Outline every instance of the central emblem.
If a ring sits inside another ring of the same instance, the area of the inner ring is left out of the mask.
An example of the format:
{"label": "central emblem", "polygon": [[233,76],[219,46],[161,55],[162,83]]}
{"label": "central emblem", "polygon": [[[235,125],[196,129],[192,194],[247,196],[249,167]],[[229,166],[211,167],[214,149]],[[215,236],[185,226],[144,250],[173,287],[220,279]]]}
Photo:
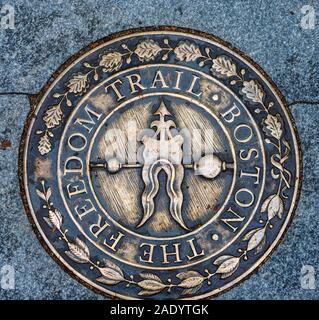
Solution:
{"label": "central emblem", "polygon": [[222,170],[226,171],[226,168],[232,168],[232,165],[221,161],[215,154],[207,155],[201,158],[198,162],[183,164],[183,145],[184,139],[182,135],[178,133],[172,133],[171,129],[176,127],[175,122],[171,119],[172,115],[167,109],[163,101],[153,115],[160,118],[152,122],[150,126],[156,130],[143,136],[142,141],[144,146],[143,153],[143,163],[128,164],[124,164],[115,158],[110,158],[105,164],[91,164],[91,168],[105,168],[111,173],[117,172],[121,169],[129,169],[142,167],[142,178],[145,186],[142,196],[143,216],[137,227],[138,228],[145,224],[151,217],[154,213],[155,209],[154,198],[157,194],[159,190],[159,181],[158,176],[161,171],[165,172],[166,176],[166,191],[170,200],[169,209],[172,218],[184,229],[189,230],[184,221],[182,215],[182,207],[183,199],[182,184],[184,177],[184,169],[193,169],[195,173],[211,179],[216,178]]}
{"label": "central emblem", "polygon": [[154,213],[154,198],[158,192],[159,186],[158,176],[161,171],[165,172],[167,181],[166,184],[166,190],[170,200],[170,214],[183,228],[188,229],[183,221],[181,208],[183,200],[183,194],[181,189],[181,185],[184,177],[184,168],[182,164],[182,151],[183,137],[179,134],[173,136],[170,129],[176,127],[174,121],[164,119],[171,115],[168,111],[163,102],[154,114],[159,116],[159,120],[153,121],[150,126],[157,128],[152,136],[145,135],[142,141],[144,145],[143,156],[144,162],[142,172],[142,176],[145,186],[142,198],[143,209],[144,211],[143,217],[138,227],[143,225]]}
{"label": "central emblem", "polygon": [[298,196],[300,180],[300,157],[294,123],[278,90],[264,73],[253,63],[218,39],[211,36],[167,27],[120,34],[92,45],[60,70],[55,79],[42,90],[29,116],[21,146],[21,186],[25,207],[40,239],[50,253],[70,274],[74,275],[89,287],[114,297],[158,299],[203,298],[216,295],[238,283],[257,268],[267,258],[281,238],[291,220]]}

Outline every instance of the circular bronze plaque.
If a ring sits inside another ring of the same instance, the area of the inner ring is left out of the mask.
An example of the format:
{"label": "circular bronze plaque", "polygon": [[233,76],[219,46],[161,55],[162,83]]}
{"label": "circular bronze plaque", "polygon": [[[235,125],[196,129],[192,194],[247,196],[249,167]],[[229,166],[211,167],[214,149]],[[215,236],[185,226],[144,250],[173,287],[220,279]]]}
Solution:
{"label": "circular bronze plaque", "polygon": [[238,283],[254,271],[267,258],[281,238],[291,220],[297,201],[300,182],[300,155],[294,123],[281,94],[265,73],[247,57],[215,37],[190,30],[167,27],[134,30],[117,34],[92,44],[63,65],[38,96],[26,124],[21,147],[21,184],[24,203],[32,224],[42,243],[49,252],[67,271],[89,287],[112,297],[127,298],[169,299],[192,298],[200,299],[219,294]]}

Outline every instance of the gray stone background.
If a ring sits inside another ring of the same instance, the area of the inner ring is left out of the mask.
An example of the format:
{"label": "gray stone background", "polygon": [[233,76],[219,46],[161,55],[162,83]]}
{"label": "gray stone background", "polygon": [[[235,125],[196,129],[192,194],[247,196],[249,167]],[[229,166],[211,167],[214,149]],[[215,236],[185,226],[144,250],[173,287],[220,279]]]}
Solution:
{"label": "gray stone background", "polygon": [[[15,30],[0,29],[0,93],[17,92],[37,93],[51,75],[66,59],[91,42],[114,32],[129,28],[154,25],[174,25],[197,29],[214,34],[232,44],[250,56],[263,67],[276,83],[290,104],[290,108],[296,120],[302,144],[304,165],[304,177],[301,198],[295,218],[283,242],[264,266],[248,280],[223,295],[218,299],[319,299],[319,237],[318,233],[319,215],[318,179],[319,168],[318,159],[319,91],[318,77],[319,71],[319,22],[314,29],[305,30],[299,25],[302,17],[301,7],[308,4],[313,6],[319,18],[319,1],[303,0],[268,1],[264,0],[232,1],[211,0],[201,1],[192,0],[170,1],[139,0],[115,1],[22,1],[1,1],[0,5],[11,4],[15,10]],[[103,299],[68,276],[44,251],[30,227],[20,199],[17,170],[19,140],[29,107],[27,96],[0,94],[0,101],[0,216],[0,268],[9,264],[15,268],[15,290],[0,289],[0,299]],[[317,273],[316,290],[302,289],[300,282],[302,265],[311,265]],[[304,103],[293,104],[301,99]]]}

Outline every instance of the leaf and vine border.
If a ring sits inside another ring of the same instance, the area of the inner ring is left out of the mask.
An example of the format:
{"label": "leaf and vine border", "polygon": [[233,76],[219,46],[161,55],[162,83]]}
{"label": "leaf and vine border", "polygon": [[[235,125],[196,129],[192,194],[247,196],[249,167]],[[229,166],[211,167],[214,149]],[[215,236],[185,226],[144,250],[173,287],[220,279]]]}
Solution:
{"label": "leaf and vine border", "polygon": [[262,119],[262,129],[266,137],[265,142],[273,147],[274,151],[270,156],[270,161],[272,166],[271,173],[271,177],[275,180],[279,180],[276,192],[264,199],[261,206],[260,212],[267,215],[266,219],[259,220],[261,227],[254,228],[244,235],[242,240],[247,242],[246,249],[238,249],[240,256],[231,256],[226,255],[218,258],[214,263],[223,263],[229,273],[225,272],[222,278],[232,275],[237,269],[242,258],[248,260],[247,252],[254,250],[257,255],[264,247],[266,243],[267,228],[273,229],[272,219],[276,217],[282,218],[284,211],[284,199],[288,198],[286,190],[291,188],[291,173],[285,166],[285,162],[289,159],[291,148],[288,142],[284,136],[284,126],[280,113],[272,114],[273,102],[265,103],[266,95],[262,87],[258,81],[254,79],[250,80],[245,80],[246,71],[243,67],[240,71],[231,58],[225,55],[221,55],[211,60],[212,64],[210,70],[212,74],[220,78],[228,79],[230,85],[240,84],[240,94],[255,107],[254,111],[258,114],[265,114]]}
{"label": "leaf and vine border", "polygon": [[221,279],[226,279],[235,273],[239,266],[241,259],[248,260],[247,253],[255,249],[257,254],[261,251],[266,241],[266,231],[268,225],[272,229],[271,220],[276,216],[282,217],[283,207],[272,195],[264,201],[261,211],[268,213],[266,222],[263,227],[251,230],[244,236],[243,241],[247,241],[247,245],[246,249],[238,249],[240,256],[223,255],[214,260],[213,264],[218,268],[212,273],[207,269],[204,270],[204,274],[194,270],[178,273],[176,276],[178,282],[174,284],[170,278],[165,282],[155,274],[148,272],[138,274],[138,282],[135,275],[126,276],[119,266],[108,259],[104,259],[102,264],[98,261],[92,261],[88,246],[78,237],[73,240],[67,234],[69,229],[63,229],[63,216],[51,201],[52,191],[51,187],[46,188],[44,180],[41,180],[41,189],[36,189],[37,196],[44,201],[43,208],[47,210],[47,216],[42,217],[53,232],[59,232],[59,239],[67,243],[68,249],[65,253],[70,259],[77,263],[84,264],[89,264],[91,270],[95,269],[99,271],[100,275],[95,281],[108,285],[114,285],[125,282],[127,287],[133,285],[139,288],[138,296],[150,296],[155,295],[164,291],[170,292],[174,288],[182,290],[181,295],[193,295],[201,289],[206,280],[209,286],[212,282],[211,278],[215,275],[219,275]]}
{"label": "leaf and vine border", "polygon": [[84,66],[90,70],[86,73],[73,75],[67,85],[68,89],[67,93],[55,93],[52,97],[60,99],[58,103],[47,110],[43,119],[47,129],[36,133],[41,135],[38,148],[42,155],[47,154],[51,149],[50,137],[53,137],[52,129],[60,125],[63,118],[63,113],[61,107],[63,100],[70,108],[72,104],[68,97],[70,93],[77,95],[84,94],[89,84],[89,74],[93,73],[93,78],[96,82],[99,78],[98,68],[102,68],[103,72],[119,71],[125,58],[128,65],[131,61],[132,54],[136,54],[141,62],[154,60],[160,52],[165,52],[161,60],[166,60],[172,51],[178,60],[189,62],[197,62],[201,68],[207,63],[211,63],[210,71],[214,76],[230,80],[230,85],[241,84],[240,94],[256,107],[254,112],[266,114],[262,121],[263,130],[266,137],[265,142],[273,146],[275,151],[270,157],[272,166],[271,175],[274,180],[279,180],[276,192],[268,196],[263,202],[260,211],[267,214],[267,219],[258,221],[262,226],[251,230],[241,239],[248,244],[245,248],[238,249],[239,256],[229,255],[224,255],[217,258],[213,263],[217,268],[215,272],[211,273],[205,268],[205,276],[197,271],[182,272],[176,275],[180,282],[174,285],[170,279],[166,284],[157,276],[151,273],[142,273],[138,275],[143,280],[135,281],[132,275],[128,279],[119,267],[109,260],[104,260],[104,267],[100,267],[100,262],[94,263],[90,258],[89,250],[85,243],[77,237],[73,242],[66,236],[67,230],[62,229],[63,217],[50,201],[51,193],[51,188],[46,189],[42,180],[42,190],[37,190],[37,195],[45,201],[43,207],[48,209],[48,217],[43,218],[52,229],[60,231],[61,239],[67,243],[69,250],[65,252],[68,257],[77,263],[89,263],[91,269],[96,268],[102,274],[96,281],[109,285],[114,285],[124,281],[128,285],[136,285],[141,289],[137,295],[154,295],[166,289],[169,293],[172,288],[183,288],[182,295],[188,295],[193,294],[200,290],[204,282],[211,283],[211,279],[215,274],[219,274],[221,279],[227,278],[234,274],[239,267],[241,259],[248,260],[247,252],[255,250],[258,254],[266,244],[267,229],[273,227],[272,221],[275,217],[282,218],[284,211],[284,199],[288,198],[285,191],[291,187],[291,172],[284,166],[290,155],[291,148],[284,136],[284,126],[280,114],[272,114],[273,102],[265,103],[266,94],[257,80],[245,80],[246,69],[239,70],[230,57],[223,55],[213,58],[211,54],[212,49],[206,47],[204,55],[196,44],[186,41],[179,42],[176,48],[170,47],[168,39],[163,39],[166,47],[162,47],[153,39],[141,41],[134,50],[130,50],[124,43],[122,47],[126,52],[110,51],[101,55],[98,65],[94,66],[85,61]]}
{"label": "leaf and vine border", "polygon": [[114,72],[119,70],[126,63],[128,66],[132,60],[132,56],[136,55],[140,62],[148,62],[154,60],[161,54],[161,61],[167,60],[170,53],[174,52],[178,60],[187,62],[194,61],[198,59],[202,60],[200,65],[204,65],[205,62],[212,59],[209,55],[210,49],[206,49],[206,55],[202,55],[198,46],[187,41],[182,41],[174,48],[170,46],[168,38],[163,40],[163,45],[152,39],[147,39],[139,42],[135,48],[131,49],[125,44],[121,45],[122,51],[113,50],[109,50],[99,56],[99,60],[95,66],[88,62],[84,62],[83,65],[88,71],[83,73],[80,72],[72,75],[66,84],[66,88],[65,92],[55,92],[52,96],[58,102],[48,107],[43,117],[45,128],[44,130],[37,130],[36,134],[40,136],[38,146],[38,150],[42,156],[49,153],[52,149],[51,138],[54,136],[53,129],[59,126],[62,122],[64,117],[63,106],[72,107],[71,95],[76,96],[84,94],[88,88],[91,81],[98,81],[100,77],[100,72]]}
{"label": "leaf and vine border", "polygon": [[59,240],[64,241],[69,249],[65,253],[70,259],[77,263],[84,264],[89,264],[91,270],[95,269],[99,271],[100,275],[95,281],[108,285],[115,285],[121,283],[126,283],[126,286],[136,285],[139,289],[138,296],[149,296],[157,294],[165,290],[170,293],[173,288],[182,289],[181,295],[190,295],[196,293],[202,286],[206,280],[209,285],[211,277],[217,273],[224,272],[221,268],[212,274],[205,268],[205,276],[197,271],[190,271],[178,273],[175,277],[180,281],[175,284],[169,278],[165,284],[161,278],[154,274],[146,272],[137,274],[140,280],[136,281],[133,275],[126,276],[123,271],[118,265],[107,259],[103,259],[103,264],[99,261],[93,261],[88,247],[80,238],[71,239],[67,234],[69,229],[63,229],[63,217],[60,211],[56,208],[51,200],[52,192],[51,186],[47,188],[44,180],[41,180],[41,188],[36,190],[37,196],[43,200],[42,208],[47,210],[47,215],[42,218],[51,229],[52,231],[60,233]]}

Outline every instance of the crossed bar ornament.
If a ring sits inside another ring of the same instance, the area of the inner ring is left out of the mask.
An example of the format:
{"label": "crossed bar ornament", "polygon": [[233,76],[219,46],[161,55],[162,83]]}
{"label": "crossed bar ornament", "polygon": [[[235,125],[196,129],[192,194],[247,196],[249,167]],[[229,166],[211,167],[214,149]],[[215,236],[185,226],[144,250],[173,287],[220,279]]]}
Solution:
{"label": "crossed bar ornament", "polygon": [[142,142],[144,147],[142,153],[143,163],[122,163],[116,158],[110,158],[104,162],[91,162],[90,165],[91,170],[102,169],[114,174],[124,169],[131,169],[142,168],[142,177],[144,184],[144,190],[142,195],[143,217],[136,227],[138,228],[142,226],[151,218],[155,211],[155,206],[154,199],[158,192],[160,186],[158,176],[161,171],[164,171],[166,175],[166,191],[170,200],[169,211],[174,220],[184,229],[189,230],[182,216],[182,210],[183,199],[182,184],[184,177],[184,170],[194,170],[195,174],[210,179],[216,178],[220,173],[229,169],[233,169],[233,163],[226,163],[214,154],[207,154],[195,162],[187,164],[182,164],[183,154],[182,146],[185,138],[180,134],[172,134],[171,128],[176,128],[175,122],[167,117],[172,116],[162,100],[159,107],[153,115],[160,118],[152,122],[150,127],[155,129],[151,135],[143,135]]}

